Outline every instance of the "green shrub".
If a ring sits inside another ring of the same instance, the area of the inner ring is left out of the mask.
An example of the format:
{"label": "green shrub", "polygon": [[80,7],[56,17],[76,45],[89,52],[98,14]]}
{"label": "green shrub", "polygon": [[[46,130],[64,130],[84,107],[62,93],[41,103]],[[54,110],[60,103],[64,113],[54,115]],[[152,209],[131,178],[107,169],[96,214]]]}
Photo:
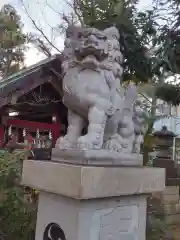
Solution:
{"label": "green shrub", "polygon": [[34,235],[36,216],[37,208],[36,204],[26,201],[24,193],[24,187],[20,186],[21,173],[22,167],[22,161],[25,157],[27,152],[23,150],[17,150],[11,153],[1,150],[0,153],[0,239],[9,240],[34,240]]}

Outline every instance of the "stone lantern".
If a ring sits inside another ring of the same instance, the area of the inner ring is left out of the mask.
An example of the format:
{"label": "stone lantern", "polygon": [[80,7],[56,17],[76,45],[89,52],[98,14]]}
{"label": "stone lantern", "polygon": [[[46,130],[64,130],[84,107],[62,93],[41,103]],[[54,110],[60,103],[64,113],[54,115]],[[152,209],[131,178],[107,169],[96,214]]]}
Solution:
{"label": "stone lantern", "polygon": [[173,154],[174,148],[174,139],[176,136],[173,132],[168,130],[166,126],[163,126],[161,130],[160,131],[156,131],[153,135],[154,141],[153,140],[155,152],[155,158],[153,161],[153,166],[156,167],[161,168],[165,168],[166,176],[166,186],[175,186],[177,185],[178,171],[173,158],[174,158]]}
{"label": "stone lantern", "polygon": [[156,158],[171,159],[172,159],[173,151],[173,140],[176,135],[171,131],[170,132],[167,128],[167,126],[163,126],[161,130],[159,131],[154,132],[153,136],[154,140],[153,142],[154,148],[156,153],[155,154]]}

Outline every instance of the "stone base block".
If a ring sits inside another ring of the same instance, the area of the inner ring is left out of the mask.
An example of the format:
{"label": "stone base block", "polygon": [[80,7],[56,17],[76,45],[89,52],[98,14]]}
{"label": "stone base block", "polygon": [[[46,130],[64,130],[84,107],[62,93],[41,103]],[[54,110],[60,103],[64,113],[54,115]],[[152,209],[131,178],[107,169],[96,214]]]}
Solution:
{"label": "stone base block", "polygon": [[36,236],[35,240],[44,240],[48,239],[47,236],[51,239],[70,240],[145,240],[146,210],[146,195],[138,196],[118,197],[112,198],[88,200],[81,200],[73,199],[49,193],[41,192],[40,194],[37,221]]}
{"label": "stone base block", "polygon": [[102,167],[69,165],[53,162],[28,160],[23,163],[22,183],[23,185],[32,187],[40,190],[78,199],[86,199],[110,197],[129,195],[149,194],[155,192],[163,191],[165,186],[165,173],[164,169],[160,168],[127,167]]}
{"label": "stone base block", "polygon": [[180,203],[176,204],[174,204],[164,205],[164,208],[165,214],[169,215],[173,214],[172,215],[176,214],[180,214]]}
{"label": "stone base block", "polygon": [[22,180],[23,185],[32,187],[40,190],[36,236],[36,240],[45,240],[49,239],[66,240],[145,240],[146,208],[146,201],[147,195],[156,192],[163,191],[165,186],[165,173],[164,169],[147,168],[139,167],[115,167],[95,166],[71,164],[64,164],[60,162],[55,162],[29,161],[24,161],[23,167]]}
{"label": "stone base block", "polygon": [[59,150],[58,148],[54,148],[53,150],[52,148],[52,160],[58,162],[64,163],[67,164],[97,166],[142,166],[143,164],[143,158],[141,154],[137,154],[133,153],[131,154],[123,153],[119,153],[112,151],[110,151],[105,149],[97,150],[79,150],[75,149],[63,150]]}
{"label": "stone base block", "polygon": [[179,202],[179,195],[163,195],[163,199],[162,200],[165,206],[167,203],[167,205],[172,204],[178,204]]}
{"label": "stone base block", "polygon": [[169,187],[165,187],[164,192],[163,191],[164,195],[179,195],[179,186],[167,186]]}
{"label": "stone base block", "polygon": [[165,216],[165,220],[167,224],[171,225],[175,224],[179,224],[180,222],[180,214],[175,214],[173,215],[169,215]]}

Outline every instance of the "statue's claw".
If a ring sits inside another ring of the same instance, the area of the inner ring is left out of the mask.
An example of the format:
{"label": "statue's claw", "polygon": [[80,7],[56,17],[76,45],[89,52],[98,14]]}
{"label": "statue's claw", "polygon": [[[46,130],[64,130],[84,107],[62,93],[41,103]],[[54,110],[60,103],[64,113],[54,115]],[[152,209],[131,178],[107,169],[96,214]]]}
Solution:
{"label": "statue's claw", "polygon": [[122,149],[120,145],[115,139],[110,139],[112,140],[108,140],[104,145],[103,148],[109,150],[110,151],[121,152]]}
{"label": "statue's claw", "polygon": [[77,146],[78,149],[83,150],[87,150],[92,149],[92,148],[89,143],[78,143]]}

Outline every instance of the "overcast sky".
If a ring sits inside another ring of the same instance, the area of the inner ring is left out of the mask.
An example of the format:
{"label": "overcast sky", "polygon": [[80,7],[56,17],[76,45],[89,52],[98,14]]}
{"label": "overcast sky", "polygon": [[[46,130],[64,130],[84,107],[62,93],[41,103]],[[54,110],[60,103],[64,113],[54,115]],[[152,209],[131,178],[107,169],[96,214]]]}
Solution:
{"label": "overcast sky", "polygon": [[[23,0],[28,11],[31,17],[35,20],[39,27],[41,27],[46,35],[50,37],[51,36],[55,34],[56,38],[52,40],[57,47],[58,49],[62,50],[63,46],[63,39],[56,30],[52,35],[52,28],[56,29],[57,24],[60,23],[61,16],[58,14],[67,11],[65,12],[69,11],[67,6],[63,0]],[[9,3],[13,5],[19,13],[21,15],[22,21],[24,24],[24,31],[27,32],[36,32],[36,30],[33,26],[32,22],[31,21],[27,16],[22,6],[21,1],[22,0],[0,0],[0,7],[7,3]],[[43,55],[39,53],[36,49],[31,47],[27,52],[26,57],[26,63],[27,65],[31,65],[35,63],[39,60],[43,58]],[[142,9],[151,6],[152,0],[140,0],[139,8]]]}

